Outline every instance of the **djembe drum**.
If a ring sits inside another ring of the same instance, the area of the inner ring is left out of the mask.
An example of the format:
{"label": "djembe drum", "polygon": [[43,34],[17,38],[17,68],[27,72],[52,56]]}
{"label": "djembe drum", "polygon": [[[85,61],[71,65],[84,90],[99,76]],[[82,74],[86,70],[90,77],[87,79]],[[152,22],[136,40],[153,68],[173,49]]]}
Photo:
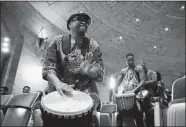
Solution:
{"label": "djembe drum", "polygon": [[133,113],[134,115],[134,111],[132,110],[135,104],[136,100],[136,95],[133,93],[125,93],[123,94],[116,94],[115,97],[116,104],[118,105],[118,108],[120,112],[119,113],[118,120],[119,118],[119,125],[117,126],[135,127],[134,118]]}
{"label": "djembe drum", "polygon": [[116,104],[117,104],[120,111],[127,110],[129,110],[133,108],[136,100],[136,95],[133,93],[126,93],[122,94],[116,94],[115,96]]}
{"label": "djembe drum", "polygon": [[92,118],[93,106],[93,102],[92,98],[88,94],[78,91],[74,91],[72,92],[72,96],[65,96],[67,95],[62,96],[56,91],[51,93],[50,93],[42,98],[41,103],[41,109],[43,122],[43,126],[46,127],[56,127],[60,126],[69,127],[88,127],[90,123]]}

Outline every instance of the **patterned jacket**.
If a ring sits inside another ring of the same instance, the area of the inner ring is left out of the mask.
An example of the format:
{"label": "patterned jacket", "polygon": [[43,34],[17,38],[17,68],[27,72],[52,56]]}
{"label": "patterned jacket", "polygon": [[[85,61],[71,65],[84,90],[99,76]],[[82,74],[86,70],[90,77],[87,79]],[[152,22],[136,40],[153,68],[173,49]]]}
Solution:
{"label": "patterned jacket", "polygon": [[[92,39],[90,39],[90,43],[88,47],[88,53],[94,50],[95,59],[96,63],[93,67],[94,68],[96,68],[96,71],[99,76],[97,78],[93,79],[88,79],[88,77],[84,77],[82,76],[76,75],[75,70],[80,67],[80,64],[84,61],[85,57],[86,56],[82,53],[82,49],[81,48],[77,48],[78,46],[74,49],[69,52],[68,54],[64,54],[64,52],[62,48],[64,45],[64,43],[62,41],[63,35],[57,35],[59,36],[55,36],[47,48],[45,53],[43,65],[42,74],[44,80],[47,80],[46,76],[52,68],[53,69],[57,72],[57,74],[58,78],[63,82],[67,83],[68,84],[76,84],[77,82],[81,82],[80,83],[87,79],[92,81],[101,82],[103,78],[104,72],[104,67],[102,57],[102,53],[97,42]],[[73,43],[71,42],[70,46],[72,47]],[[64,63],[64,61],[68,61]]]}
{"label": "patterned jacket", "polygon": [[125,92],[128,91],[132,90],[138,86],[140,81],[139,79],[139,75],[137,74],[136,70],[138,66],[137,65],[134,69],[130,69],[127,67],[121,70],[120,73],[124,75],[123,79],[121,83],[118,88],[118,93],[120,94]]}

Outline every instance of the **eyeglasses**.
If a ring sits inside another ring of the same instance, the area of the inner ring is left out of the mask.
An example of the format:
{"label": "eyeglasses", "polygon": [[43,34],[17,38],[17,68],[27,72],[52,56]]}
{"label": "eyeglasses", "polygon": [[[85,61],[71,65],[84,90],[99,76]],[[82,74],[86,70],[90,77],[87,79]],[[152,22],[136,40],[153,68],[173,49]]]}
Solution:
{"label": "eyeglasses", "polygon": [[73,22],[75,21],[84,22],[88,25],[90,25],[90,21],[84,17],[82,16],[77,16],[75,17],[70,21]]}

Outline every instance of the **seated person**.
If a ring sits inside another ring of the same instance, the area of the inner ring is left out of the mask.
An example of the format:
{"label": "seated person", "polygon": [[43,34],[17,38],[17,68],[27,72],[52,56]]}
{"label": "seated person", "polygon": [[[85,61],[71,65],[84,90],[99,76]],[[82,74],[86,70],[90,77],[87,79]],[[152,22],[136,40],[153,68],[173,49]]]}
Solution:
{"label": "seated person", "polygon": [[[130,92],[137,94],[139,94],[142,87],[144,86],[146,78],[143,68],[140,66],[136,66],[134,63],[134,55],[132,53],[128,53],[126,56],[126,61],[127,67],[121,70],[121,71],[117,80],[118,91],[118,95],[119,94]],[[140,112],[138,108],[137,103],[135,103],[133,108],[132,111],[134,116],[135,122],[136,120],[137,127],[143,127],[145,126],[143,122],[143,116],[142,112]],[[122,116],[122,112],[119,112],[119,126],[122,126],[123,120]]]}
{"label": "seated person", "polygon": [[28,86],[24,86],[23,89],[23,93],[30,93],[30,89],[32,89]]}
{"label": "seated person", "polygon": [[[69,96],[74,89],[78,89],[84,92],[93,93],[98,95],[98,90],[95,82],[99,82],[103,81],[104,69],[102,58],[102,54],[97,42],[84,36],[87,31],[89,24],[90,26],[91,18],[87,14],[83,13],[78,13],[70,16],[67,22],[67,27],[70,31],[70,35],[60,35],[55,37],[51,42],[48,47],[44,58],[43,71],[43,79],[48,80],[48,88],[47,93],[57,90],[61,96],[65,93]],[[34,125],[37,126],[42,126],[41,111],[39,110],[35,110],[33,115]],[[65,38],[69,38],[66,41]]]}
{"label": "seated person", "polygon": [[0,87],[0,91],[1,89],[0,94],[1,95],[7,95],[8,93],[8,87],[4,86],[5,87]]}

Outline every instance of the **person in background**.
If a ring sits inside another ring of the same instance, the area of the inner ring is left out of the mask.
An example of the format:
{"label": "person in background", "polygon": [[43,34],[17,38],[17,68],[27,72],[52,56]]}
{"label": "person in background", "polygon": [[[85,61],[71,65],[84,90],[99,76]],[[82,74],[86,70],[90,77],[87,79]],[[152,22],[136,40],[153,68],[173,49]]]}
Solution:
{"label": "person in background", "polygon": [[24,86],[23,89],[23,93],[30,93],[31,88],[28,86]]}
{"label": "person in background", "polygon": [[156,71],[149,69],[146,68],[146,64],[144,60],[140,60],[138,63],[138,65],[143,67],[144,70],[147,77],[147,80],[145,82],[145,86],[148,87],[153,88],[154,85],[155,87],[158,82],[157,79],[157,75]]}
{"label": "person in background", "polygon": [[[144,98],[144,101],[142,105],[144,105],[141,107],[143,107],[142,109],[145,114],[145,116],[146,120],[145,118],[146,126],[149,127],[154,127],[154,112],[155,111],[151,110],[151,105],[150,98],[156,96],[157,96],[157,91],[156,93],[158,85],[158,81],[159,80],[160,82],[161,80],[161,75],[159,75],[159,72],[157,76],[157,72],[150,69],[148,69],[146,68],[146,64],[144,60],[140,60],[139,62],[138,60],[138,65],[143,67],[144,70],[147,77],[147,80],[145,82],[144,89],[148,91],[148,95],[147,96],[149,97]],[[158,80],[156,79],[158,78]]]}
{"label": "person in background", "polygon": [[[146,80],[146,76],[143,67],[139,66],[136,66],[134,62],[134,54],[130,53],[129,52],[126,56],[126,61],[127,67],[121,70],[119,75],[117,79],[117,83],[116,83],[118,87],[118,94],[125,93],[129,92],[137,94],[140,94],[141,89],[144,85]],[[137,104],[137,100],[132,110],[133,110],[134,116],[135,122],[136,120],[137,127],[145,127],[144,123],[143,122],[143,114],[139,109],[137,105],[140,103]],[[122,126],[123,121],[122,112],[119,113],[118,125],[121,126]]]}

